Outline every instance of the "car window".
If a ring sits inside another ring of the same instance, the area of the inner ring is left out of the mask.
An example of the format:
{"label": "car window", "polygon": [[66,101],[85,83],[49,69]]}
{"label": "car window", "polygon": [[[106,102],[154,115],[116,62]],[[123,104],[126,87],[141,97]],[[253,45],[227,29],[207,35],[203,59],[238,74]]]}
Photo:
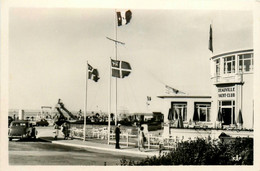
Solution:
{"label": "car window", "polygon": [[19,127],[17,126],[23,126],[27,127],[28,125],[28,123],[13,123],[13,126]]}
{"label": "car window", "polygon": [[13,123],[13,126],[20,126],[20,123]]}

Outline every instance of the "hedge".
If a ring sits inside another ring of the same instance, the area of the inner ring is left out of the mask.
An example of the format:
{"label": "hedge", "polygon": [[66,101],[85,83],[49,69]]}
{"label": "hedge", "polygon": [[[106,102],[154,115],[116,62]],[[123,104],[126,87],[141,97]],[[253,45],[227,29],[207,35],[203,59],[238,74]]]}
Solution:
{"label": "hedge", "polygon": [[209,141],[209,142],[203,139],[199,139],[190,141],[180,142],[175,150],[174,148],[169,152],[165,154],[158,156],[148,157],[140,161],[127,160],[124,158],[120,160],[121,165],[135,166],[142,165],[253,165],[253,138],[237,138],[232,141],[225,143],[218,140],[213,140]]}

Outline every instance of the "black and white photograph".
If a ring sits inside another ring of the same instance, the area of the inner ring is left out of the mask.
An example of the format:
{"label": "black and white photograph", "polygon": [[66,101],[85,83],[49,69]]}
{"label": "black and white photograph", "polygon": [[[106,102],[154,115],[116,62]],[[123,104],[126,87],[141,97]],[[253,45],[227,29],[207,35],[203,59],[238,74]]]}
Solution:
{"label": "black and white photograph", "polygon": [[138,166],[165,166],[169,167],[180,166],[186,167],[201,166],[241,166],[245,169],[253,169],[257,161],[255,154],[256,136],[255,130],[257,123],[259,102],[257,99],[256,80],[257,62],[259,53],[256,48],[256,25],[260,23],[260,16],[256,11],[259,1],[244,1],[220,3],[209,3],[202,5],[206,1],[199,0],[197,4],[193,1],[188,8],[185,3],[179,8],[175,7],[173,2],[167,1],[171,8],[166,8],[162,3],[152,8],[136,5],[100,5],[95,6],[85,5],[39,5],[14,5],[10,3],[3,13],[8,15],[4,19],[1,32],[5,32],[1,46],[4,50],[1,61],[1,125],[6,128],[1,134],[1,150],[7,152],[2,161],[7,170],[40,166],[80,166],[83,170],[91,166],[126,166],[134,168]]}

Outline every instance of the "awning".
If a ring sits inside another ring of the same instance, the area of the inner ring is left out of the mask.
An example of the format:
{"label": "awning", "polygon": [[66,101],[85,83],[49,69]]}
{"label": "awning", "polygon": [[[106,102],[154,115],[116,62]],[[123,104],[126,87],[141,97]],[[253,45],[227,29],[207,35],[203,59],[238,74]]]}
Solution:
{"label": "awning", "polygon": [[199,118],[198,113],[196,108],[194,111],[193,120],[194,122],[199,121]]}
{"label": "awning", "polygon": [[168,114],[168,120],[174,120],[174,117],[172,109],[170,107]]}
{"label": "awning", "polygon": [[182,116],[183,115],[179,114],[177,126],[177,128],[183,128],[184,126],[183,125],[183,121]]}
{"label": "awning", "polygon": [[239,114],[237,120],[237,124],[241,124],[242,126],[243,122],[243,119],[241,110],[239,110]]}
{"label": "awning", "polygon": [[217,121],[222,122],[223,122],[223,117],[221,111],[220,110],[222,109],[219,109],[218,114]]}

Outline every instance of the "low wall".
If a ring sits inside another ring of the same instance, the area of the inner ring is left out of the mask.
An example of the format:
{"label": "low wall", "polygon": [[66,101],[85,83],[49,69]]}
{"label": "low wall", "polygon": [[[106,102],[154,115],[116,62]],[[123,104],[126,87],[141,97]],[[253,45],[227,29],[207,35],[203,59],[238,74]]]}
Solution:
{"label": "low wall", "polygon": [[236,130],[225,130],[207,129],[193,129],[183,128],[185,129],[179,128],[170,128],[169,133],[169,137],[176,138],[182,140],[186,140],[200,138],[206,138],[210,137],[214,139],[217,139],[221,133],[225,133],[227,135],[231,137],[248,137],[253,138],[254,131]]}

